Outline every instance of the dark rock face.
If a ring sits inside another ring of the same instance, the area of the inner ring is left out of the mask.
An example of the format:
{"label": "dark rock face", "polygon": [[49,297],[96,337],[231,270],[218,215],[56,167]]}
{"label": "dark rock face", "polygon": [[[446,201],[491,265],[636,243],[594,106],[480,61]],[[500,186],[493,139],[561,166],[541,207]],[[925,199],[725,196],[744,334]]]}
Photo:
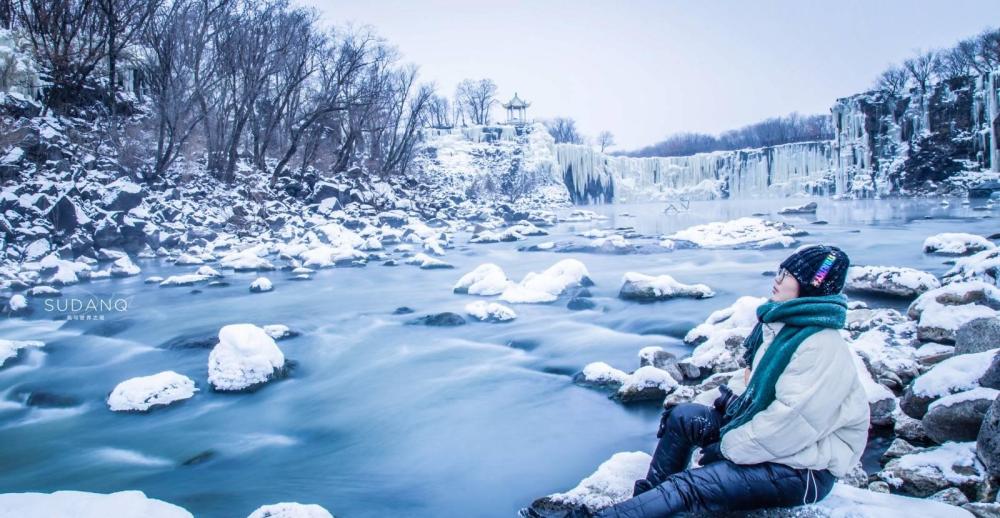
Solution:
{"label": "dark rock face", "polygon": [[1000,476],[1000,398],[991,403],[986,413],[984,418],[976,440],[976,449],[978,457],[982,460],[988,471],[993,477]]}
{"label": "dark rock face", "polygon": [[1000,390],[1000,352],[996,355],[994,355],[992,362],[990,366],[979,380],[980,386]]}
{"label": "dark rock face", "polygon": [[908,387],[900,401],[900,407],[905,414],[915,419],[922,419],[927,412],[929,405],[937,398],[917,395],[913,393],[912,387]]}
{"label": "dark rock face", "polygon": [[980,318],[968,322],[960,327],[956,333],[955,354],[966,354],[982,352],[994,348],[1000,347],[1000,318]]}
{"label": "dark rock face", "polygon": [[953,404],[946,406],[936,405],[927,412],[922,421],[925,431],[931,439],[940,444],[949,441],[965,442],[975,440],[987,411],[994,401],[987,398],[979,398]]}
{"label": "dark rock face", "polygon": [[596,309],[596,304],[591,299],[577,296],[571,299],[567,304],[567,308],[574,311],[587,310]]}

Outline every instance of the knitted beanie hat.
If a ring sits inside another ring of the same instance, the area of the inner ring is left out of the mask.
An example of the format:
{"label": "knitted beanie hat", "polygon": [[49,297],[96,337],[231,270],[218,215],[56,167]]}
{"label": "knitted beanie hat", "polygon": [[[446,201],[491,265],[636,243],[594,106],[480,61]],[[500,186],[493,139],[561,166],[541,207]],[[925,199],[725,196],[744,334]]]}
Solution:
{"label": "knitted beanie hat", "polygon": [[834,246],[816,245],[802,248],[783,261],[780,266],[791,274],[798,282],[800,286],[800,296],[820,296],[838,294],[844,289],[849,263],[849,258],[842,250]]}

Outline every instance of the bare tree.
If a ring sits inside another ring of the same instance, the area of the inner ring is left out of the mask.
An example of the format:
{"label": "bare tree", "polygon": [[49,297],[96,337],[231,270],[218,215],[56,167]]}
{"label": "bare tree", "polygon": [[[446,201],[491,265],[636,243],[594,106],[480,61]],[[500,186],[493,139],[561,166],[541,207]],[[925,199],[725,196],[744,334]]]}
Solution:
{"label": "bare tree", "polygon": [[50,77],[51,84],[45,91],[45,105],[51,108],[65,109],[85,99],[85,86],[94,86],[88,84],[97,65],[105,58],[107,49],[104,19],[94,0],[18,0],[16,13],[18,24],[25,34],[32,47],[35,56]]}
{"label": "bare tree", "polygon": [[427,125],[436,128],[448,128],[453,127],[452,119],[453,115],[452,107],[447,98],[436,94],[428,103],[427,118]]}
{"label": "bare tree", "polygon": [[892,96],[897,96],[901,95],[905,92],[909,77],[906,69],[898,66],[891,66],[880,75],[877,81],[877,87]]}
{"label": "bare tree", "polygon": [[558,117],[544,122],[551,136],[555,139],[555,143],[564,143],[583,144],[583,139],[576,129],[575,122],[572,118],[564,117]]}
{"label": "bare tree", "polygon": [[904,61],[904,67],[915,84],[919,89],[922,95],[926,95],[927,89],[933,77],[937,70],[939,62],[937,54],[935,51],[919,52],[918,55]]}
{"label": "bare tree", "polygon": [[496,102],[496,96],[497,86],[492,80],[488,79],[473,80],[467,79],[458,84],[456,91],[456,102],[460,104],[471,120],[472,124],[484,125],[490,122],[490,110]]}
{"label": "bare tree", "polygon": [[602,153],[604,153],[607,147],[613,146],[617,143],[615,143],[613,134],[609,131],[605,130],[598,134],[597,141]]}
{"label": "bare tree", "polygon": [[106,51],[108,67],[108,78],[106,103],[110,113],[114,116],[116,100],[115,94],[117,87],[117,65],[123,51],[133,43],[159,5],[162,0],[97,0],[98,6],[104,19],[103,25],[106,32]]}

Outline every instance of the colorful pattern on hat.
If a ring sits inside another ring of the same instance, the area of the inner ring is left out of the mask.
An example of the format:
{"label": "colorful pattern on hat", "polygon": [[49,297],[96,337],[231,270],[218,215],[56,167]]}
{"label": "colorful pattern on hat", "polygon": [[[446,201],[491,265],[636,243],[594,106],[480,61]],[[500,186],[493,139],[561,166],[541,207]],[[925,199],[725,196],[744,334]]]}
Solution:
{"label": "colorful pattern on hat", "polygon": [[822,283],[836,260],[836,254],[831,251],[826,257],[810,283],[813,286],[818,288]]}

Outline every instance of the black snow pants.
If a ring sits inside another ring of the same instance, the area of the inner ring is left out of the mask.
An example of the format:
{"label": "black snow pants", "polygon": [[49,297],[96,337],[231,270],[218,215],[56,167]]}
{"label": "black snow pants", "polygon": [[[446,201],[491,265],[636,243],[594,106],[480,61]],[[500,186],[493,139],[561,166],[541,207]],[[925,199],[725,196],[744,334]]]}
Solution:
{"label": "black snow pants", "polygon": [[686,512],[713,513],[774,507],[788,507],[817,501],[823,498],[831,491],[836,478],[827,470],[798,469],[771,462],[751,465],[739,465],[725,459],[692,469],[687,469],[695,447],[703,447],[720,440],[720,429],[723,425],[723,415],[715,408],[687,402],[667,410],[661,423],[662,434],[645,479],[637,481],[633,498],[603,510],[595,515],[601,518],[663,518]]}

